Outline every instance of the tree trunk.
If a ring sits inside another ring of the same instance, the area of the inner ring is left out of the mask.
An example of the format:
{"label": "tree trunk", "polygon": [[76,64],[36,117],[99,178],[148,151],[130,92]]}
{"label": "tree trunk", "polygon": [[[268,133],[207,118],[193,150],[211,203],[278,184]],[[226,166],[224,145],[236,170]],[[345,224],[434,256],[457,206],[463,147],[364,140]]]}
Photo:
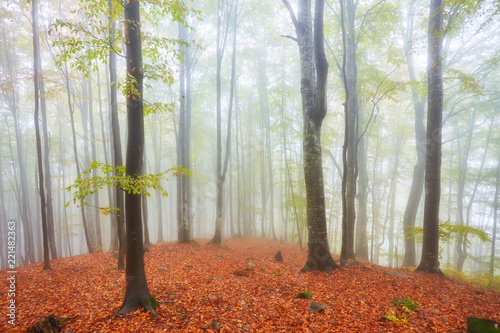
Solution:
{"label": "tree trunk", "polygon": [[397,178],[399,170],[399,158],[401,147],[401,143],[402,139],[397,136],[396,141],[394,157],[394,166],[392,170],[392,174],[390,187],[389,210],[388,218],[390,223],[388,233],[388,241],[389,249],[388,253],[389,257],[388,256],[388,267],[394,267],[393,263],[394,255],[393,248],[394,250],[394,234],[395,206],[397,186]]}
{"label": "tree trunk", "polygon": [[[403,226],[404,226],[405,254],[402,267],[416,267],[415,238],[408,233],[415,227],[415,221],[423,190],[425,169],[426,143],[426,138],[424,122],[425,108],[424,101],[419,97],[415,86],[413,84],[411,88],[415,119],[414,123],[415,133],[415,140],[417,157],[417,161],[413,170],[413,175],[411,188],[404,215]],[[407,30],[401,28],[403,36],[404,48],[406,56],[409,78],[411,82],[416,82],[416,77],[414,68],[413,53],[409,46],[413,38],[414,3],[409,4]]]}
{"label": "tree trunk", "polygon": [[[216,75],[217,91],[217,154],[216,189],[217,189],[215,230],[213,238],[209,242],[209,244],[220,244],[222,239],[223,203],[223,193],[224,183],[228,165],[229,157],[231,153],[230,147],[231,137],[231,126],[232,104],[234,95],[235,77],[236,45],[236,29],[234,29],[233,42],[232,71],[231,74],[231,85],[227,124],[226,145],[226,149],[224,161],[224,165],[222,165],[222,148],[221,117],[222,108],[221,101],[222,96],[221,83],[222,58],[223,58],[226,41],[228,34],[228,24],[224,33],[221,33],[222,15],[224,11],[222,0],[218,0],[217,33],[217,71]],[[236,27],[238,8],[238,0],[236,0],[233,26]],[[232,1],[231,6],[228,12],[229,17],[231,13]]]}
{"label": "tree trunk", "polygon": [[323,176],[321,146],[321,125],[327,111],[326,92],[328,65],[324,50],[323,20],[324,0],[316,0],[315,7],[314,24],[311,12],[311,0],[300,0],[298,10],[300,14],[297,19],[290,5],[287,0],[282,0],[289,11],[296,30],[300,58],[301,78],[302,112],[304,121],[303,144],[304,173],[306,189],[308,240],[308,257],[302,271],[322,270],[330,272],[338,267],[331,255],[328,242],[326,222],[325,202]]}
{"label": "tree trunk", "polygon": [[[463,152],[461,151],[460,138],[457,145],[459,161],[459,169],[457,201],[457,223],[462,226],[465,226],[464,209],[464,199],[469,157],[475,123],[476,112],[474,108],[471,119],[468,123],[469,125],[468,134],[463,148]],[[461,235],[456,244],[457,256],[456,268],[460,273],[463,269],[463,266],[468,254],[467,251],[467,241],[466,239],[467,235]]]}
{"label": "tree trunk", "polygon": [[[23,227],[23,234],[25,257],[22,264],[35,262],[34,249],[34,244],[33,235],[31,230],[32,226],[30,215],[30,209],[28,204],[29,200],[29,195],[27,183],[27,176],[22,143],[20,126],[18,116],[18,97],[15,90],[13,89],[10,96],[8,96],[8,103],[13,119],[15,137],[17,154],[17,161],[19,168],[19,176],[14,178],[19,181],[18,186],[18,207],[19,213]],[[7,39],[4,29],[3,36],[5,54],[5,58],[9,75],[13,78],[15,69],[11,61],[11,57],[9,53],[9,47],[7,44]],[[14,159],[13,153],[11,149],[12,157]]]}
{"label": "tree trunk", "polygon": [[[127,77],[133,77],[135,81],[134,85],[135,91],[127,93],[127,115],[128,133],[126,163],[126,175],[135,179],[143,172],[144,148],[144,128],[143,95],[142,54],[140,20],[140,1],[126,1],[124,5],[126,51],[127,69]],[[125,195],[126,219],[126,248],[127,252],[126,269],[126,289],[125,298],[118,314],[123,315],[143,308],[156,316],[155,310],[158,304],[154,297],[149,292],[145,273],[141,205],[141,194],[126,191]]]}
{"label": "tree trunk", "polygon": [[[91,149],[91,155],[92,161],[97,161],[96,142],[96,137],[93,118],[94,119],[93,97],[92,90],[92,79],[89,73],[89,79],[87,80],[88,86],[88,96],[89,126]],[[92,236],[95,237],[96,247],[97,252],[103,252],[102,241],[102,237],[100,225],[100,221],[101,215],[96,207],[99,207],[99,190],[93,194],[92,202],[93,200],[94,205],[91,216],[93,217],[95,226],[95,234]],[[92,171],[92,177],[97,177],[97,169],[94,168]]]}
{"label": "tree trunk", "polygon": [[[3,177],[3,169],[2,156],[0,153],[0,221],[3,221],[0,224],[0,233],[3,235],[7,235],[7,216],[5,204],[5,197]],[[3,245],[0,249],[0,256],[2,256],[0,259],[0,269],[7,268],[7,246]],[[2,138],[0,135],[0,147],[2,147]],[[8,244],[7,242],[2,244]]]}
{"label": "tree trunk", "polygon": [[358,192],[357,194],[358,208],[356,230],[356,249],[355,256],[361,259],[369,260],[368,248],[367,225],[368,221],[367,212],[368,184],[367,155],[368,138],[364,136],[359,140],[358,153],[359,172],[358,185]]}
{"label": "tree trunk", "polygon": [[[115,168],[123,165],[122,151],[121,146],[120,130],[118,113],[117,94],[117,83],[116,56],[114,52],[110,51],[109,56],[109,71],[111,87],[110,101],[111,115],[111,127],[113,142],[113,167]],[[119,247],[118,262],[118,269],[123,270],[125,266],[124,260],[125,252],[125,222],[123,219],[126,213],[125,211],[123,190],[116,186],[115,191],[115,195],[117,212],[114,216],[116,225],[117,226]],[[112,0],[108,0],[109,16],[108,21],[111,31],[115,31],[115,23]],[[110,45],[115,45],[115,41],[113,33],[110,33],[109,38]]]}
{"label": "tree trunk", "polygon": [[[180,116],[178,136],[178,165],[185,169],[190,170],[190,118],[191,108],[190,83],[190,57],[189,48],[180,44],[180,51],[183,59],[180,63]],[[183,243],[190,242],[192,230],[192,214],[191,178],[187,175],[182,173],[176,178],[179,184],[177,193],[179,206],[177,210],[178,211],[179,241]],[[184,23],[178,23],[179,39],[188,42],[187,29]]]}
{"label": "tree trunk", "polygon": [[442,139],[443,86],[442,53],[442,46],[443,0],[431,0],[428,30],[428,59],[427,65],[428,87],[428,102],[426,160],[425,187],[425,196],[422,255],[421,261],[416,270],[443,275],[439,267],[439,214],[441,187],[440,185],[441,177]]}
{"label": "tree trunk", "polygon": [[47,217],[45,191],[43,170],[41,141],[39,123],[39,111],[40,75],[40,68],[38,67],[41,62],[40,59],[40,50],[38,32],[38,4],[37,0],[32,0],[32,25],[33,41],[34,63],[34,110],[34,119],[36,135],[36,143],[39,185],[40,205],[42,223],[43,243],[43,269],[45,270],[50,269],[49,243],[47,225]]}
{"label": "tree trunk", "polygon": [[495,269],[494,269],[496,245],[498,214],[497,215],[499,205],[500,185],[500,154],[499,154],[497,162],[496,178],[495,187],[493,207],[493,221],[492,242],[491,246],[490,265],[489,269],[491,276],[494,276]]}
{"label": "tree trunk", "polygon": [[[347,0],[345,14],[347,21],[347,33],[343,21],[342,24],[342,30],[344,45],[344,59],[342,69],[345,92],[345,133],[343,161],[344,165],[343,194],[343,234],[341,256],[341,264],[347,263],[347,259],[354,259],[354,235],[356,216],[355,206],[357,171],[358,122],[357,71],[356,54],[357,44],[355,40],[354,22],[355,20],[355,5],[353,0]],[[344,17],[344,10],[342,5],[341,10],[341,16]],[[341,0],[341,5],[343,4],[345,0]]]}

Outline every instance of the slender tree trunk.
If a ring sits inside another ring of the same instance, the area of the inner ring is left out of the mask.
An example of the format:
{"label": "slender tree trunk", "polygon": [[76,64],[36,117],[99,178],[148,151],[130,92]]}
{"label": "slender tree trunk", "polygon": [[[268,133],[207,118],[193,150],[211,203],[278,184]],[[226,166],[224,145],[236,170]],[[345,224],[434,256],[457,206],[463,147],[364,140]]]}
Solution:
{"label": "slender tree trunk", "polygon": [[[425,109],[425,104],[423,99],[419,97],[416,87],[412,85],[411,89],[415,118],[414,124],[417,161],[414,167],[413,172],[412,184],[404,215],[403,226],[404,226],[405,254],[402,267],[416,267],[415,238],[409,234],[415,226],[415,221],[423,190],[425,169],[425,160],[426,138],[424,121]],[[403,36],[404,48],[406,56],[409,78],[411,82],[416,82],[416,77],[414,67],[413,52],[410,48],[410,42],[414,39],[413,34],[415,3],[410,3],[408,9],[406,30],[402,25],[401,30]]]}
{"label": "slender tree trunk", "polygon": [[388,217],[390,223],[388,233],[389,254],[389,258],[388,263],[389,267],[394,267],[393,263],[394,257],[394,236],[395,212],[397,184],[397,178],[399,171],[399,158],[401,147],[401,142],[402,140],[399,136],[396,140],[395,150],[394,157],[394,166],[392,170],[391,185],[390,194],[390,205]]}
{"label": "slender tree trunk", "polygon": [[34,109],[35,107],[34,119],[36,135],[36,140],[38,172],[40,204],[43,238],[43,256],[44,260],[43,267],[44,270],[51,269],[50,265],[49,246],[47,223],[47,216],[45,190],[44,181],[42,155],[41,139],[40,134],[39,117],[40,81],[40,68],[38,67],[41,62],[40,59],[40,50],[38,32],[38,4],[37,0],[32,0],[32,27],[33,39],[34,61]]}
{"label": "slender tree trunk", "polygon": [[358,153],[359,172],[358,185],[358,192],[357,194],[358,208],[356,230],[356,250],[355,254],[358,258],[367,260],[369,258],[368,251],[367,222],[368,224],[367,209],[368,185],[367,153],[367,145],[368,140],[366,136],[364,136],[359,140]]}
{"label": "slender tree trunk", "polygon": [[443,85],[442,52],[443,28],[443,0],[431,0],[428,31],[428,61],[427,65],[428,85],[428,105],[427,128],[426,164],[425,183],[425,198],[424,215],[423,238],[422,259],[416,270],[442,275],[439,265],[439,213],[441,189],[440,183],[441,177],[442,139]]}
{"label": "slender tree trunk", "polygon": [[[180,65],[180,116],[178,136],[178,164],[185,169],[190,169],[190,124],[191,114],[190,77],[190,59],[191,55],[188,48],[184,45],[180,45],[180,50],[182,54],[183,60]],[[177,178],[178,185],[177,189],[178,205],[177,212],[178,210],[179,241],[183,243],[190,242],[192,230],[192,216],[191,209],[192,205],[191,186],[191,180],[189,176],[181,173]],[[179,39],[188,42],[187,29],[183,23],[178,23]]]}
{"label": "slender tree trunk", "polygon": [[[147,196],[143,194],[141,196],[141,204],[142,212],[143,226],[144,242],[144,246],[147,247],[151,246],[152,244],[150,241],[149,232],[149,228],[148,221],[149,223],[148,214]],[[144,162],[143,160],[144,171],[146,171],[147,160],[146,159],[146,150],[144,150]]]}
{"label": "slender tree trunk", "polygon": [[[231,153],[230,147],[231,137],[231,125],[232,105],[234,93],[235,80],[236,28],[233,37],[233,52],[232,63],[231,86],[227,123],[226,148],[224,163],[222,160],[222,142],[221,115],[222,109],[221,100],[222,96],[221,83],[222,60],[228,34],[229,25],[226,25],[225,32],[221,32],[222,14],[225,10],[221,0],[218,0],[217,33],[217,68],[216,72],[217,96],[217,154],[216,189],[217,189],[215,230],[213,238],[209,242],[209,244],[220,244],[222,240],[223,203],[223,196],[224,183],[228,165],[229,157]],[[237,14],[238,10],[238,0],[236,0],[233,26],[236,27]],[[232,1],[227,15],[230,16],[233,3]]]}
{"label": "slender tree trunk", "polygon": [[[8,103],[13,119],[15,137],[17,154],[17,161],[19,168],[19,176],[15,178],[19,180],[18,197],[17,195],[19,215],[23,226],[23,234],[25,256],[23,262],[24,263],[31,263],[35,262],[34,249],[34,242],[33,235],[31,230],[32,226],[30,215],[30,209],[28,204],[29,200],[27,181],[27,176],[22,143],[20,126],[18,116],[18,96],[15,90],[12,90],[12,95],[8,97]],[[5,59],[7,66],[7,70],[10,76],[14,76],[14,67],[12,63],[6,36],[4,28],[3,30],[3,37],[5,53]],[[12,158],[14,159],[13,153]]]}
{"label": "slender tree trunk", "polygon": [[[122,151],[121,146],[120,130],[118,113],[117,94],[117,83],[116,56],[115,52],[109,52],[109,71],[111,87],[110,92],[111,126],[113,141],[113,164],[114,168],[123,165]],[[116,186],[115,193],[116,202],[115,206],[118,210],[116,214],[114,215],[118,233],[119,248],[118,261],[118,269],[122,271],[125,267],[124,257],[125,255],[125,223],[124,218],[126,213],[125,211],[123,190]],[[115,31],[115,23],[112,0],[108,0],[109,16],[108,21],[111,31]],[[109,41],[110,45],[115,45],[114,35],[111,33],[109,36]]]}
{"label": "slender tree trunk", "polygon": [[[351,0],[341,0],[341,5],[346,1],[346,7],[345,11],[347,20],[347,32],[343,21],[342,24],[342,30],[344,45],[344,57],[342,69],[343,78],[346,95],[344,106],[345,110],[345,133],[343,161],[344,165],[343,196],[343,236],[341,255],[341,263],[346,264],[348,259],[354,259],[354,234],[356,217],[355,202],[356,193],[357,167],[358,123],[357,71],[356,54],[357,44],[355,40],[355,33],[354,28],[356,4]],[[342,22],[344,16],[344,6],[342,6],[341,11]]]}
{"label": "slender tree trunk", "polygon": [[[102,99],[100,79],[100,74],[97,70],[97,85],[98,89],[99,111],[99,116],[101,128],[102,145],[103,147],[104,162],[106,165],[110,165],[108,151],[109,138],[108,134],[105,129],[105,124],[103,112]],[[113,223],[113,218],[110,219],[111,223],[111,249],[114,251],[118,249],[117,242],[118,241],[116,224]],[[112,191],[112,187],[108,186],[107,188],[108,204],[110,206],[113,204],[114,200]],[[97,238],[100,238],[102,243],[102,235]],[[100,231],[100,225],[98,230]],[[115,244],[112,243],[115,242]]]}
{"label": "slender tree trunk", "polygon": [[[60,123],[59,130],[59,154],[60,162],[59,160],[60,168],[60,177],[62,180],[62,188],[66,188],[65,177],[66,177],[64,169],[64,160],[63,149],[62,128],[63,124],[62,120],[62,116],[63,115],[59,114],[59,119]],[[72,255],[71,244],[70,238],[71,236],[71,232],[69,228],[68,221],[67,208],[63,205],[63,213],[64,227],[66,238],[68,250],[68,254],[71,258]],[[63,191],[63,202],[66,202],[66,191]]]}
{"label": "slender tree trunk", "polygon": [[[0,154],[0,221],[2,221],[0,224],[0,233],[3,235],[7,235],[7,216],[5,204],[5,194],[4,190],[3,171],[2,154]],[[7,268],[7,246],[1,246],[0,253],[1,256],[0,261],[0,269]],[[2,136],[0,136],[0,147],[2,147]]]}
{"label": "slender tree trunk", "polygon": [[[476,112],[474,108],[469,125],[468,134],[462,150],[461,149],[460,139],[457,145],[459,161],[459,169],[457,201],[457,223],[462,226],[465,225],[464,210],[464,199],[469,157],[475,123]],[[468,254],[467,251],[467,235],[462,235],[456,244],[457,256],[456,268],[460,273],[463,269],[463,266]]]}
{"label": "slender tree trunk", "polygon": [[[94,119],[93,95],[92,92],[92,80],[89,73],[89,79],[87,80],[88,88],[89,122],[89,126],[91,149],[91,157],[93,161],[97,161],[96,142],[96,137],[93,118]],[[99,207],[99,192],[97,191],[93,196],[92,200],[94,203],[91,216],[93,216],[95,227],[95,236],[94,234],[96,244],[96,248],[98,252],[103,252],[101,231],[100,222],[100,215],[97,207]],[[95,177],[97,176],[97,169],[94,168],[92,171],[92,176]]]}
{"label": "slender tree trunk", "polygon": [[500,198],[499,199],[500,193],[500,154],[499,154],[497,162],[495,189],[493,207],[493,221],[492,242],[491,246],[490,265],[489,269],[491,276],[494,276],[495,268],[495,260],[496,242],[497,232],[498,214],[498,210]]}
{"label": "slender tree trunk", "polygon": [[[126,163],[126,175],[135,179],[143,172],[144,148],[144,124],[143,101],[142,48],[141,42],[140,1],[126,1],[124,5],[126,52],[127,66],[127,77],[132,76],[135,82],[134,86],[138,93],[130,92],[127,96],[127,115],[128,133]],[[125,192],[127,257],[126,264],[126,289],[125,298],[118,314],[123,315],[143,308],[156,316],[156,308],[158,304],[154,297],[149,292],[145,273],[141,205],[141,194],[135,194],[131,192]]]}
{"label": "slender tree trunk", "polygon": [[39,86],[40,92],[39,96],[40,100],[40,107],[42,118],[42,128],[44,140],[43,152],[43,158],[44,174],[45,180],[44,180],[46,195],[46,203],[45,201],[47,220],[47,230],[51,259],[55,259],[58,258],[55,237],[54,214],[53,210],[52,189],[52,179],[51,174],[49,152],[50,154],[50,143],[48,131],[48,122],[46,112],[45,88],[41,63],[41,58],[37,57],[39,62],[38,67],[40,72],[39,77]]}

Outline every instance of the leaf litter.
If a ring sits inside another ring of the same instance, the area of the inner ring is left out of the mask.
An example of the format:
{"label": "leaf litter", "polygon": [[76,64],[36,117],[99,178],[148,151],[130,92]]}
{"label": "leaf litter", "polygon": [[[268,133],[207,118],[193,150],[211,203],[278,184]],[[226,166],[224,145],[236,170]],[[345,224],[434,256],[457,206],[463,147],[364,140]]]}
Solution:
{"label": "leaf litter", "polygon": [[[90,254],[58,259],[51,261],[52,270],[42,271],[40,262],[17,268],[16,325],[12,327],[5,319],[0,322],[0,332],[22,332],[51,314],[60,321],[64,332],[208,332],[423,332],[465,332],[467,316],[500,321],[500,294],[475,288],[432,275],[400,269],[392,269],[360,262],[343,269],[334,270],[330,275],[320,272],[298,273],[307,257],[307,250],[302,250],[295,244],[257,238],[238,238],[224,241],[222,245],[204,245],[204,240],[190,244],[167,243],[151,246],[145,254],[146,272],[150,291],[160,303],[156,319],[141,309],[124,317],[116,316],[124,298],[125,273],[116,269],[116,259],[110,252]],[[393,304],[393,299],[407,299],[418,304],[417,310],[404,312]],[[7,292],[0,295],[0,304],[4,310],[7,304]],[[277,251],[281,251],[283,262],[274,260]],[[305,292],[312,298],[296,298],[297,294]]]}

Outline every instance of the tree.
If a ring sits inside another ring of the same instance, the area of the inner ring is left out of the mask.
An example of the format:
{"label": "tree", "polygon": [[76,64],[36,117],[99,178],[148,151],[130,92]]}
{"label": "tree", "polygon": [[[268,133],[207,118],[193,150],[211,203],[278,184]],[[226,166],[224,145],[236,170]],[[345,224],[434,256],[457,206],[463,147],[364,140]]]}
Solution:
{"label": "tree", "polygon": [[49,244],[47,223],[47,214],[46,199],[44,182],[42,154],[39,119],[40,97],[40,71],[39,64],[41,63],[40,58],[40,49],[38,31],[38,4],[37,0],[32,0],[32,23],[33,41],[34,63],[34,119],[36,135],[36,141],[38,169],[39,190],[42,225],[43,247],[43,256],[44,260],[43,267],[44,270],[51,269],[50,265]]}
{"label": "tree", "polygon": [[[228,34],[229,22],[226,26],[225,31],[221,31],[222,19],[223,14],[226,10],[226,17],[230,18],[233,1],[228,9],[224,9],[223,0],[218,0],[217,15],[217,72],[216,76],[217,92],[217,152],[216,187],[217,191],[216,204],[216,209],[215,230],[213,238],[209,242],[209,244],[220,244],[222,239],[223,203],[223,189],[229,161],[231,142],[231,122],[232,108],[235,80],[235,64],[236,28],[234,32],[233,53],[231,81],[231,88],[227,124],[226,151],[224,161],[222,161],[222,134],[221,121],[222,107],[221,100],[222,96],[221,83],[221,78],[222,62]],[[236,0],[235,10],[234,25],[236,27],[238,0]]]}
{"label": "tree", "polygon": [[[348,0],[344,14],[344,6],[345,0],[341,0],[341,21],[343,48],[342,81],[343,80],[345,92],[344,110],[345,124],[345,133],[343,149],[343,168],[342,191],[342,235],[341,264],[347,263],[347,259],[355,259],[354,246],[354,233],[356,217],[355,203],[356,189],[356,182],[358,174],[358,163],[357,159],[359,122],[358,107],[357,81],[358,77],[356,56],[357,44],[354,25],[355,17],[356,5],[353,0]],[[347,29],[345,28],[344,19],[345,15],[347,18]]]}
{"label": "tree", "polygon": [[492,276],[494,276],[494,270],[495,256],[497,231],[498,215],[497,215],[499,203],[500,189],[500,154],[499,154],[497,162],[496,179],[495,183],[495,187],[493,207],[493,219],[494,219],[493,223],[492,238],[491,251],[490,264],[489,271]]}
{"label": "tree", "polygon": [[[143,90],[142,51],[140,13],[140,1],[127,0],[124,4],[125,32],[127,68],[127,82],[130,89],[127,93],[127,114],[128,134],[126,160],[126,175],[135,179],[143,172],[144,150],[144,127]],[[144,264],[144,257],[141,204],[141,194],[128,191],[125,195],[126,225],[126,249],[127,253],[126,268],[126,291],[124,301],[119,311],[120,316],[133,311],[142,308],[156,315],[155,309],[158,301],[150,294],[147,283]]]}
{"label": "tree", "polygon": [[[405,255],[402,267],[416,267],[415,239],[406,234],[414,227],[418,208],[422,195],[425,171],[425,163],[426,135],[424,123],[425,107],[425,101],[420,97],[414,83],[411,87],[412,99],[415,117],[414,125],[415,129],[415,142],[417,157],[417,161],[413,170],[413,176],[409,195],[404,215],[403,223],[405,235]],[[401,24],[401,29],[406,56],[408,72],[410,81],[416,83],[416,78],[414,64],[413,52],[410,48],[410,43],[413,39],[414,29],[415,3],[411,2],[408,8],[406,29]]]}
{"label": "tree", "polygon": [[[179,46],[182,59],[180,65],[180,75],[179,79],[180,87],[180,112],[179,129],[177,141],[177,147],[178,165],[185,169],[191,169],[191,79],[191,54],[186,44],[180,44]],[[179,241],[185,243],[190,242],[192,231],[192,184],[191,179],[187,174],[182,174],[177,178],[178,186],[178,203],[180,203],[178,207],[178,227]],[[188,28],[184,22],[178,22],[178,35],[180,40],[188,42]]]}
{"label": "tree", "polygon": [[324,9],[324,0],[316,0],[315,5],[314,24],[311,12],[311,0],[298,0],[298,18],[295,14],[288,0],[282,0],[287,8],[295,28],[296,38],[292,37],[297,43],[299,48],[301,75],[301,85],[303,128],[303,148],[304,170],[307,200],[308,253],[308,257],[302,271],[323,270],[330,271],[338,267],[331,255],[328,243],[326,221],[325,202],[321,147],[321,126],[327,111],[326,90],[328,67],[324,49],[323,15]]}
{"label": "tree", "polygon": [[443,78],[442,59],[443,33],[443,0],[431,0],[430,5],[428,31],[427,77],[428,93],[428,107],[426,143],[425,201],[424,210],[423,244],[421,261],[416,270],[443,275],[439,267],[439,215],[441,188],[440,182],[441,178],[442,140],[443,100]]}
{"label": "tree", "polygon": [[[121,144],[120,129],[118,113],[117,94],[117,79],[116,56],[114,48],[109,51],[109,57],[108,66],[109,70],[110,92],[111,129],[112,135],[112,141],[113,163],[114,167],[123,165],[123,161]],[[113,214],[115,224],[118,238],[118,269],[123,270],[125,266],[124,258],[125,254],[124,215],[124,195],[122,190],[117,187],[115,190],[115,205],[118,209],[115,215]],[[113,46],[116,45],[114,34],[115,28],[115,12],[114,12],[112,0],[108,0],[108,20],[109,30],[108,34],[109,44]]]}

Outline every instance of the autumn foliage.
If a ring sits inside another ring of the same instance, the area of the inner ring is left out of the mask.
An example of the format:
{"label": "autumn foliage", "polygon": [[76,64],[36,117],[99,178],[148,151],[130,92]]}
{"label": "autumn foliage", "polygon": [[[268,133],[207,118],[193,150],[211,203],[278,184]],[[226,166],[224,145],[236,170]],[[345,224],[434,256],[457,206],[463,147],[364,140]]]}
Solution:
{"label": "autumn foliage", "polygon": [[[60,321],[64,332],[131,332],[136,331],[213,332],[436,332],[465,331],[467,317],[489,318],[500,322],[500,294],[471,287],[429,274],[386,268],[363,262],[333,271],[331,275],[319,272],[299,273],[307,257],[307,253],[294,244],[253,238],[227,240],[221,245],[205,245],[205,240],[187,244],[167,243],[150,247],[150,251],[145,253],[146,271],[150,290],[160,304],[156,318],[141,310],[122,317],[115,316],[124,299],[125,281],[124,272],[116,269],[116,258],[109,253],[96,253],[51,261],[52,270],[43,271],[40,263],[19,267],[17,275],[18,282],[16,326],[12,327],[5,318],[0,323],[0,331],[23,332],[30,326],[51,314]],[[7,293],[1,293],[1,307],[5,310]],[[273,260],[278,250],[282,252],[283,262]],[[297,298],[297,293],[307,292],[310,298]]]}

